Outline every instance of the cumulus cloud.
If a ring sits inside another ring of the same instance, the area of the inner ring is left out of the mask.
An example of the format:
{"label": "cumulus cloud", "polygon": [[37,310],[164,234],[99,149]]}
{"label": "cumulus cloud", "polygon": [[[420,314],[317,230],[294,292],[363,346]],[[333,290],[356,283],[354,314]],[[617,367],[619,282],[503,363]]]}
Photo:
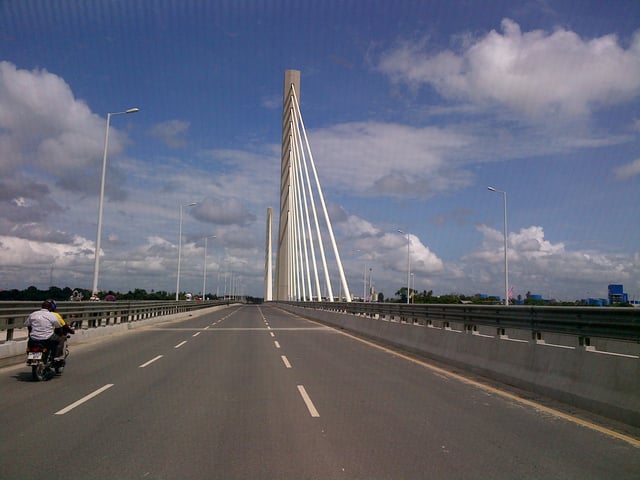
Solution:
{"label": "cumulus cloud", "polygon": [[407,244],[409,243],[411,271],[415,273],[432,274],[443,271],[444,265],[443,261],[415,235],[409,233],[409,241],[405,235],[393,232],[386,232],[380,235],[360,238],[356,243],[357,250],[363,258],[396,272],[407,272]]}
{"label": "cumulus cloud", "polygon": [[184,138],[187,133],[190,126],[190,122],[178,120],[170,120],[165,122],[154,125],[149,131],[150,135],[158,139],[171,148],[178,148],[183,147],[188,144],[185,138]]}
{"label": "cumulus cloud", "polygon": [[55,229],[47,225],[40,223],[24,223],[14,225],[10,232],[14,236],[19,238],[33,240],[33,241],[66,245],[78,244],[78,237],[70,233]]}
{"label": "cumulus cloud", "polygon": [[494,30],[481,37],[467,41],[460,51],[429,52],[424,46],[406,43],[383,54],[377,67],[395,81],[414,86],[429,85],[445,98],[461,100],[479,104],[500,105],[534,119],[548,120],[547,115],[552,114],[568,118],[585,117],[598,107],[621,103],[640,94],[640,34],[635,35],[630,46],[625,49],[614,34],[591,39],[584,39],[574,32],[560,27],[551,32],[536,30],[523,33],[517,23],[509,19],[503,19],[501,33]]}
{"label": "cumulus cloud", "polygon": [[19,267],[24,264],[46,266],[54,264],[59,267],[72,267],[78,264],[85,264],[88,257],[93,255],[94,249],[93,243],[78,236],[73,236],[72,241],[62,243],[58,240],[67,240],[67,235],[61,235],[65,238],[46,239],[44,232],[36,233],[30,240],[16,236],[0,236],[0,263],[3,267]]}
{"label": "cumulus cloud", "polygon": [[344,235],[348,237],[358,238],[359,237],[372,237],[379,234],[379,229],[370,222],[354,215],[349,215],[345,221],[345,225],[343,228]]}
{"label": "cumulus cloud", "polygon": [[203,222],[224,225],[245,225],[254,222],[256,218],[255,215],[249,212],[244,204],[235,198],[216,199],[210,198],[206,198],[192,209],[192,213],[195,218]]}
{"label": "cumulus cloud", "polygon": [[[50,198],[50,189],[48,185],[42,182],[36,181],[18,173],[11,177],[0,178],[0,219],[4,219],[19,223],[25,223],[39,221],[43,220],[48,215],[62,210],[61,206]],[[3,233],[2,224],[0,224],[0,233]]]}
{"label": "cumulus cloud", "polygon": [[471,181],[471,174],[460,168],[451,156],[469,145],[474,140],[463,133],[436,127],[419,128],[396,124],[386,124],[375,122],[355,122],[314,130],[310,135],[314,154],[322,177],[321,183],[328,182],[335,188],[358,195],[429,197],[440,192],[469,185]]}
{"label": "cumulus cloud", "polygon": [[[78,192],[96,193],[98,182],[96,176],[103,152],[106,120],[93,113],[83,101],[75,98],[68,84],[60,77],[43,69],[25,70],[5,61],[0,63],[0,153],[1,157],[0,172],[5,180],[17,178],[25,170],[48,184],[55,180],[64,188],[74,188]],[[109,152],[112,157],[122,152],[127,137],[114,128],[110,132]],[[85,177],[84,181],[73,183],[64,180],[76,177]]]}
{"label": "cumulus cloud", "polygon": [[[509,282],[515,288],[516,295],[523,295],[528,291],[561,298],[567,300],[576,300],[574,284],[579,279],[582,289],[580,294],[584,296],[589,285],[596,291],[601,291],[603,285],[628,281],[638,275],[638,267],[628,255],[579,250],[568,250],[562,242],[554,243],[545,238],[544,229],[539,226],[531,226],[516,232],[509,232],[508,239]],[[460,265],[461,269],[469,273],[467,283],[467,291],[472,291],[474,285],[477,292],[500,292],[500,285],[489,283],[500,278],[504,271],[503,232],[480,224],[477,228],[483,236],[481,244],[477,250],[462,258]]]}
{"label": "cumulus cloud", "polygon": [[175,266],[175,260],[177,253],[177,247],[167,240],[157,236],[149,236],[144,243],[127,252],[126,258],[119,261],[120,266],[115,267],[121,271],[126,270],[128,275],[147,277],[172,271]]}
{"label": "cumulus cloud", "polygon": [[379,230],[372,223],[365,219],[349,213],[344,207],[333,203],[328,203],[328,213],[333,226],[338,227],[343,235],[348,238],[369,237],[379,235]]}

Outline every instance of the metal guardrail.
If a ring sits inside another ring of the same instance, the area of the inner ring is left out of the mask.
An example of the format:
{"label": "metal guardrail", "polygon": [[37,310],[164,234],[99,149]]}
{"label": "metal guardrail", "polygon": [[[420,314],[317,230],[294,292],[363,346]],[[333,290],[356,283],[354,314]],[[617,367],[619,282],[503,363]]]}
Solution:
{"label": "metal guardrail", "polygon": [[[228,303],[227,301],[206,301],[202,302],[190,301],[153,301],[75,302],[57,302],[57,311],[63,316],[64,320],[75,328],[92,328],[112,324],[132,322],[145,319],[207,308]],[[23,328],[24,321],[30,313],[40,308],[41,302],[0,302],[0,331],[6,331],[5,341],[13,340],[14,330]]]}
{"label": "metal guardrail", "polygon": [[465,325],[465,329],[473,329],[474,325],[486,325],[498,328],[511,328],[530,329],[533,336],[538,332],[546,332],[566,334],[581,337],[597,337],[631,341],[640,343],[640,308],[596,307],[513,306],[466,305],[452,304],[410,304],[388,303],[338,302],[278,302],[301,307],[347,313],[377,318],[398,319],[403,322],[427,325],[435,320],[441,323],[452,322]]}

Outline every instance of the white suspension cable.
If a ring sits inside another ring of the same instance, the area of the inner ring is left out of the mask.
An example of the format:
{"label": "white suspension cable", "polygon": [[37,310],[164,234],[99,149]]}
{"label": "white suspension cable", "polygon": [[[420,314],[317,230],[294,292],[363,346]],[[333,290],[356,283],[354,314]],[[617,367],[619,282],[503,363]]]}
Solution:
{"label": "white suspension cable", "polygon": [[[316,230],[318,237],[318,242],[325,280],[325,286],[327,290],[327,295],[329,301],[333,301],[332,286],[324,248],[324,244],[322,240],[321,230],[319,224],[318,217],[314,201],[313,206],[314,221]],[[295,109],[296,124],[300,123],[302,136],[306,141],[306,133],[299,109],[297,105],[297,100],[295,96],[295,91],[292,87],[292,92],[293,98],[292,103]],[[303,147],[303,150],[308,152],[311,159],[312,166],[313,168],[313,162],[308,141],[306,143],[306,150]],[[313,193],[313,189],[311,183],[309,183],[309,190]],[[307,164],[306,155],[304,161],[305,169]],[[322,197],[320,194],[319,198],[322,205]],[[314,198],[312,193],[310,197]],[[325,223],[327,219],[325,214]],[[316,189],[318,186],[316,182]]]}
{"label": "white suspension cable", "polygon": [[[310,248],[314,273],[314,282],[316,289],[316,296],[319,302],[322,300],[321,285],[319,281],[317,259],[315,254],[314,241],[314,236],[312,230],[312,226],[310,221],[308,208],[305,201],[305,207],[306,223],[308,231],[309,241]],[[302,172],[304,175],[304,189],[308,195],[309,201],[311,204],[316,227],[316,234],[318,243],[322,249],[321,233],[318,225],[316,208],[310,181],[309,180],[306,158],[304,154],[304,148],[301,149],[302,167]],[[300,147],[303,147],[301,140],[299,128],[298,124],[296,122],[295,129],[297,138],[300,142]]]}
{"label": "white suspension cable", "polygon": [[295,176],[294,180],[295,184],[296,224],[297,246],[297,261],[298,283],[297,287],[300,293],[300,297],[305,301],[308,301],[307,292],[307,271],[308,261],[306,261],[306,235],[303,223],[304,221],[302,213],[303,211],[303,202],[305,198],[305,194],[304,189],[301,185],[300,180],[300,160],[297,136],[294,129],[293,135],[295,147],[293,156],[294,160],[294,168]]}
{"label": "white suspension cable", "polygon": [[[300,110],[294,86],[292,84],[291,92],[293,99],[293,105],[295,112],[296,123],[300,124],[306,147],[309,157],[309,161],[314,178],[317,192],[321,203],[326,224],[330,237],[342,284],[345,291],[345,299],[351,302],[351,296],[349,291],[332,227],[316,169],[306,131]],[[326,284],[327,284],[329,300],[334,301],[333,294],[322,243],[320,241],[322,259],[325,272]],[[316,228],[318,228],[317,223],[316,217]]]}
{"label": "white suspension cable", "polygon": [[298,175],[296,179],[302,202],[299,215],[300,219],[302,239],[302,244],[304,259],[304,279],[307,284],[303,283],[303,287],[309,294],[309,300],[313,302],[313,292],[311,284],[311,275],[309,261],[309,245],[312,251],[312,256],[314,255],[313,248],[313,240],[309,226],[309,221],[307,199],[307,192],[304,181],[303,170],[300,166],[300,152],[299,131],[297,127],[294,130],[294,137],[296,142],[297,170]]}
{"label": "white suspension cable", "polygon": [[[315,231],[317,239],[321,259],[323,266],[323,271],[325,274],[325,284],[328,284],[326,288],[330,288],[330,279],[328,275],[328,270],[321,229],[320,229],[317,210],[313,193],[313,187],[309,178],[306,158],[304,146],[302,143],[302,135],[300,139],[302,146],[303,159],[302,164],[305,172],[307,189],[312,206],[312,212],[314,220]],[[317,273],[315,278],[316,282],[317,295],[319,299],[323,298],[321,285]],[[299,132],[298,118],[296,116],[296,120],[295,125]],[[315,268],[318,273],[317,263],[317,259],[316,261]],[[295,103],[294,99],[291,103]]]}

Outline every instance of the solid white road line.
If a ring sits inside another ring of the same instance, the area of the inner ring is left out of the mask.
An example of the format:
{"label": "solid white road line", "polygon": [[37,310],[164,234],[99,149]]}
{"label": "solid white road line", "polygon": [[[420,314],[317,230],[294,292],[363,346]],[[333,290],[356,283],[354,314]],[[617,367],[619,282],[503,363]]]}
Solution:
{"label": "solid white road line", "polygon": [[182,341],[182,342],[174,346],[175,349],[179,348],[188,342],[186,341]]}
{"label": "solid white road line", "polygon": [[320,416],[312,401],[306,391],[303,385],[298,385],[297,387],[308,409],[311,416],[314,417],[318,417]]}
{"label": "solid white road line", "polygon": [[84,403],[103,392],[113,386],[113,384],[107,384],[99,389],[84,397],[70,405],[55,413],[55,415],[63,415],[80,405]]}
{"label": "solid white road line", "polygon": [[290,363],[285,355],[282,355],[281,357],[287,369],[288,368],[292,368],[291,364]]}
{"label": "solid white road line", "polygon": [[163,357],[163,355],[159,355],[154,358],[139,366],[139,368],[144,368]]}

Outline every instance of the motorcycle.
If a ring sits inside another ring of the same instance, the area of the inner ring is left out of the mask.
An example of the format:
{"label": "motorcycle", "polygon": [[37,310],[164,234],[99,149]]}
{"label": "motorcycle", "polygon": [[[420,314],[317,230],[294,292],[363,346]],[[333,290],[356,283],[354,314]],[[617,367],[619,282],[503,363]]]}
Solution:
{"label": "motorcycle", "polygon": [[[55,376],[63,373],[67,358],[69,354],[69,350],[65,341],[63,358],[56,359],[55,355],[56,351],[56,347],[55,343],[45,340],[37,340],[29,338],[27,344],[27,357],[26,364],[32,368],[32,377],[34,381],[44,381],[49,380]],[[66,335],[67,340],[70,335]]]}

